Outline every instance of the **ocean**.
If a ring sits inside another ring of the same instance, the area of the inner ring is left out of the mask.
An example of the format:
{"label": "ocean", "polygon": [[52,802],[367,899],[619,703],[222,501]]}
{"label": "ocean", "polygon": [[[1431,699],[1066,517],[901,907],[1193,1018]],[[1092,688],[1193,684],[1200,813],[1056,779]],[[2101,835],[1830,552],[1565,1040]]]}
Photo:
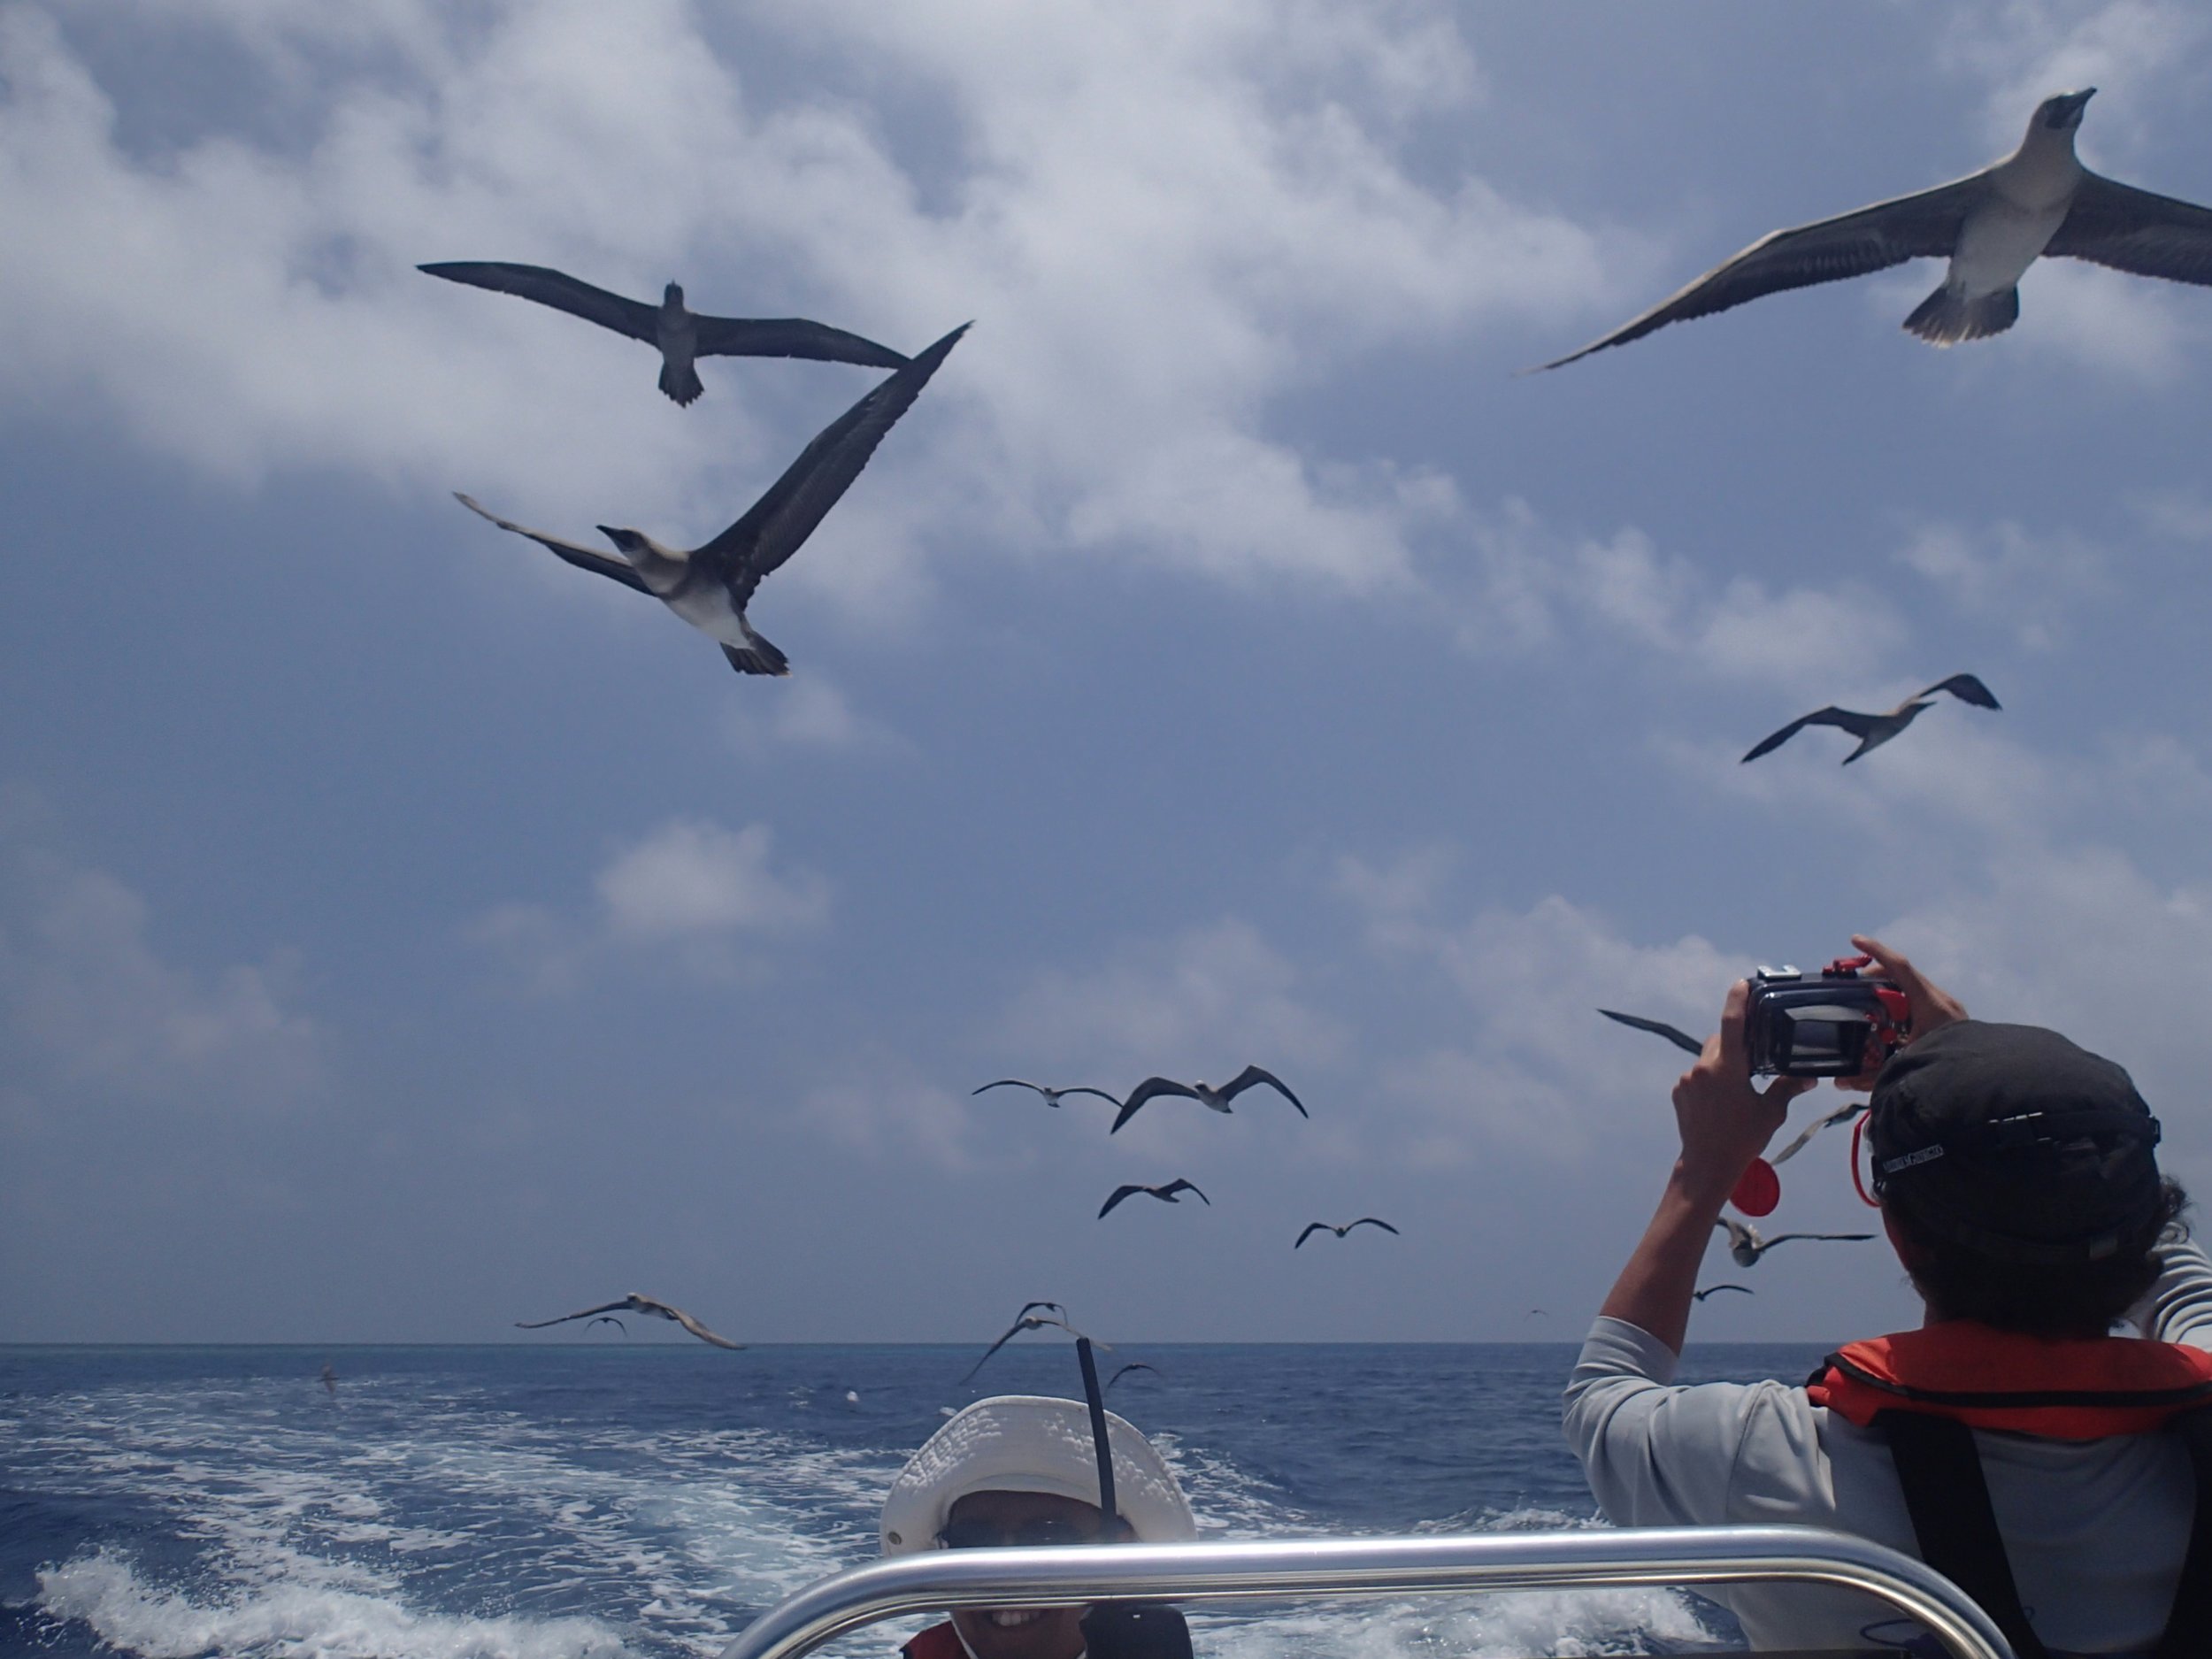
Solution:
{"label": "ocean", "polygon": [[[734,1352],[605,1337],[479,1348],[0,1348],[0,1654],[367,1659],[572,1659],[712,1655],[766,1605],[821,1576],[872,1557],[880,1495],[901,1463],[955,1408],[990,1392],[1080,1393],[1071,1349],[1032,1339],[1002,1351],[973,1387],[961,1386],[975,1347],[762,1347]],[[1594,1508],[1558,1432],[1558,1401],[1573,1345],[1156,1346],[1102,1355],[1108,1369],[1140,1357],[1159,1370],[1122,1379],[1110,1402],[1153,1437],[1179,1473],[1209,1538],[1452,1532],[1595,1525]],[[1197,1613],[1197,1647],[1210,1659],[1273,1659],[1283,1655],[1664,1653],[1729,1637],[1727,1616],[1677,1592],[1611,1592],[1436,1601],[1358,1617],[1332,1609]],[[1803,1377],[1820,1356],[1811,1347],[1706,1346],[1690,1350],[1684,1379]],[[887,1657],[916,1622],[846,1637],[840,1652]]]}

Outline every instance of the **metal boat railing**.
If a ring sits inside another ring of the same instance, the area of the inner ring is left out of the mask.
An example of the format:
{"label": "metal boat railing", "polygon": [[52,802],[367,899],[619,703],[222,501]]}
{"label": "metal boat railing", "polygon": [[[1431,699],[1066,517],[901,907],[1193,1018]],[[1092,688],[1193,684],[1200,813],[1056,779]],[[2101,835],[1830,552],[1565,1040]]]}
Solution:
{"label": "metal boat railing", "polygon": [[2016,1659],[2009,1646],[1986,1616],[1955,1586],[1918,1561],[1862,1538],[1797,1525],[1499,1533],[1416,1538],[1301,1539],[1247,1542],[931,1551],[865,1564],[816,1583],[769,1609],[724,1649],[721,1659],[797,1659],[843,1633],[887,1618],[960,1608],[1058,1605],[1126,1598],[1196,1603],[1256,1598],[1394,1596],[1423,1592],[1500,1593],[1548,1590],[1799,1583],[1863,1592],[1924,1625],[1955,1659]]}

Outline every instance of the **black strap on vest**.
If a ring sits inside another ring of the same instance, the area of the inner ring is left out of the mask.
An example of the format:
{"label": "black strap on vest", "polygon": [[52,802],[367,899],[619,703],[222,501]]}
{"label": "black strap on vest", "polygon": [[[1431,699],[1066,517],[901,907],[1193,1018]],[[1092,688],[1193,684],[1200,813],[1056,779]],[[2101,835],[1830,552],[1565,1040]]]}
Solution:
{"label": "black strap on vest", "polygon": [[[1923,1561],[1962,1587],[1986,1612],[2022,1659],[2050,1659],[2050,1652],[2030,1627],[1994,1516],[1985,1476],[1970,1427],[1952,1418],[1893,1409],[1877,1414],[1872,1425],[1888,1440]],[[2212,1653],[2212,1409],[2199,1409],[2177,1416],[2168,1425],[2188,1449],[2195,1479],[2194,1509],[2178,1592],[2153,1659],[2199,1659]]]}

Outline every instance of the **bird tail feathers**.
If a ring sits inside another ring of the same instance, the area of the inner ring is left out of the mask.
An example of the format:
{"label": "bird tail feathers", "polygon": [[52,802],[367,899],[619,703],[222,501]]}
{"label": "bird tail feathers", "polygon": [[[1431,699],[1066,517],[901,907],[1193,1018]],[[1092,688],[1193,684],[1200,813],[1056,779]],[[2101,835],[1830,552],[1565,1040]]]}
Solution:
{"label": "bird tail feathers", "polygon": [[692,365],[684,364],[680,372],[674,365],[664,362],[658,381],[659,389],[680,405],[687,407],[701,396],[703,391],[703,386]]}
{"label": "bird tail feathers", "polygon": [[762,637],[755,635],[749,649],[724,644],[722,649],[732,667],[740,673],[777,676],[787,676],[789,672],[788,659],[781,650]]}
{"label": "bird tail feathers", "polygon": [[1905,320],[1903,328],[1932,344],[1944,346],[1998,334],[2011,327],[2020,314],[2017,286],[1971,298],[1946,283],[1928,296]]}

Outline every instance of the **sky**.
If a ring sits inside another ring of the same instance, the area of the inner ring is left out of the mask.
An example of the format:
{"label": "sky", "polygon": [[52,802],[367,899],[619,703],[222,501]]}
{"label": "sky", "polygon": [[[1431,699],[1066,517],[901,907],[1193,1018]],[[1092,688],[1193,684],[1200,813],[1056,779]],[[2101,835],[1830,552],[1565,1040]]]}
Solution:
{"label": "sky", "polygon": [[[1941,274],[1932,263],[1784,296],[1529,377],[1765,232],[1965,174],[2009,150],[2041,96],[2095,84],[2079,146],[2090,165],[2158,192],[2212,202],[2212,16],[2178,0],[1669,8],[1356,0],[768,0],[746,7],[578,0],[150,0],[121,11],[10,0],[0,19],[0,1341],[605,1340],[511,1326],[642,1290],[744,1341],[987,1340],[1028,1298],[1054,1298],[1110,1341],[1575,1340],[1648,1217],[1673,1154],[1674,1049],[1597,1018],[1601,1004],[1710,1030],[1727,983],[1762,962],[1816,965],[1876,931],[1986,1017],[2050,1024],[2128,1066],[2164,1124],[2167,1169],[2212,1195],[2212,490],[2203,470],[2212,294],[2053,260],[2030,271],[2011,334],[1942,352],[1897,326]],[[536,262],[642,298],[672,278],[705,312],[815,318],[909,350],[975,325],[823,527],[752,603],[792,675],[742,679],[667,611],[463,511],[451,494],[582,541],[607,522],[687,546],[730,523],[876,372],[788,360],[710,360],[687,411],[658,396],[650,350],[555,312],[416,273],[456,258]],[[1884,1247],[1795,1245],[1696,1311],[1692,1340],[1847,1340],[1917,1317]],[[1226,1117],[1163,1102],[1110,1140],[1102,1102],[969,1091],[1006,1075],[1124,1091],[1149,1073],[1221,1080],[1253,1061],[1281,1074],[1312,1117],[1258,1092]],[[1826,730],[1740,766],[1759,736],[1824,703],[1876,709],[1959,670],[1982,675],[2002,711],[1945,702],[1862,764]],[[1780,1227],[1864,1227],[1836,1133],[1786,1167]],[[1182,1176],[1211,1198],[1094,1215],[1115,1185]],[[1304,1224],[1365,1215],[1401,1228],[1291,1249]]]}

